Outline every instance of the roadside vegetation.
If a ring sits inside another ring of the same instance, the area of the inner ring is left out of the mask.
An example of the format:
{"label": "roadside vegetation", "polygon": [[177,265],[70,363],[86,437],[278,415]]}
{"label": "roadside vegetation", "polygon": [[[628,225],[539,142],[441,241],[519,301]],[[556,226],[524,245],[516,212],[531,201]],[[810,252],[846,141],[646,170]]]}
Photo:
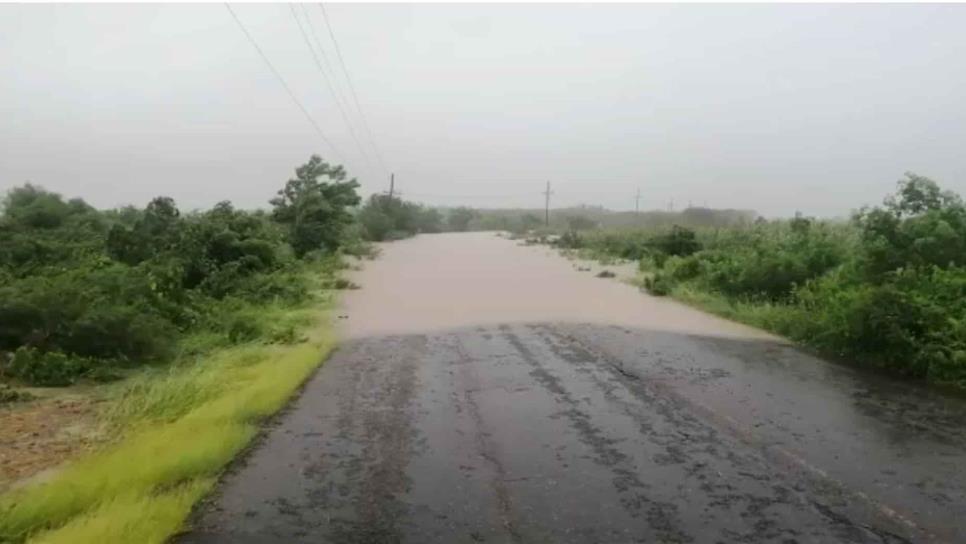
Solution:
{"label": "roadside vegetation", "polygon": [[556,243],[594,258],[628,259],[640,262],[643,286],[654,295],[668,295],[722,315],[770,330],[848,362],[881,369],[910,378],[966,389],[966,208],[960,196],[941,189],[934,181],[911,173],[898,183],[898,191],[881,205],[860,210],[848,221],[822,221],[799,216],[789,220],[757,221],[722,227],[688,227],[677,225],[662,228],[587,230],[568,229]]}
{"label": "roadside vegetation", "polygon": [[635,229],[646,230],[668,228],[674,225],[696,228],[703,227],[732,227],[751,224],[758,217],[754,211],[733,209],[714,209],[702,207],[691,207],[678,211],[652,210],[637,212],[608,210],[599,206],[582,206],[556,208],[551,211],[548,224],[544,209],[477,209],[469,211],[464,228],[455,230],[488,231],[492,230],[505,231],[517,234],[530,233],[544,234],[574,232],[596,229],[601,230],[628,230]]}
{"label": "roadside vegetation", "polygon": [[406,238],[418,233],[437,233],[444,230],[444,216],[439,210],[414,203],[404,201],[396,197],[383,194],[373,194],[359,211],[358,220],[363,236],[369,241],[385,241]]}
{"label": "roadside vegetation", "polygon": [[107,438],[99,447],[43,479],[15,488],[0,497],[0,542],[162,542],[179,529],[194,503],[210,489],[224,466],[256,434],[259,421],[277,411],[331,349],[334,342],[323,319],[334,289],[348,285],[338,277],[345,253],[367,253],[355,215],[358,204],[357,185],[342,169],[314,156],[281,188],[268,211],[244,211],[224,201],[204,211],[182,212],[171,198],[157,197],[143,208],[129,207],[103,211],[29,184],[9,190],[3,201],[0,224],[0,401],[8,406],[32,400],[22,387],[104,384],[94,388],[103,399],[99,421]]}
{"label": "roadside vegetation", "polygon": [[179,530],[194,504],[211,489],[225,465],[250,442],[262,420],[278,410],[335,345],[324,318],[335,290],[352,286],[339,276],[346,255],[372,255],[371,241],[395,240],[419,233],[492,229],[549,236],[560,247],[598,260],[632,260],[639,263],[642,286],[655,295],[668,295],[728,317],[765,328],[842,359],[909,377],[966,389],[966,208],[961,198],[926,178],[909,174],[881,206],[859,210],[849,221],[821,221],[805,217],[766,221],[747,211],[691,209],[676,213],[614,214],[584,207],[555,212],[549,229],[535,212],[431,208],[378,194],[363,203],[346,171],[315,156],[296,170],[265,211],[239,210],[226,201],[206,210],[185,212],[169,197],[157,197],[144,206],[102,210],[29,184],[9,190],[0,208],[0,410],[37,401],[31,387],[55,388],[82,385],[99,393],[100,446],[45,477],[0,494],[0,542],[162,542]]}

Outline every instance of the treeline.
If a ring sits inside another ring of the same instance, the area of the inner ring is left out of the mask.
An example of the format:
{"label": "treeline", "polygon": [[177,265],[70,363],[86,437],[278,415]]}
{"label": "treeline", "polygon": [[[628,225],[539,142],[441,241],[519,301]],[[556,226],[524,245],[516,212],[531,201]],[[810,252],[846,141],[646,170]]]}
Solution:
{"label": "treeline", "polygon": [[382,194],[373,194],[359,211],[358,218],[359,224],[365,237],[371,241],[382,241],[399,239],[411,236],[417,233],[438,233],[444,229],[443,216],[439,210],[414,203],[404,201],[396,197]]}
{"label": "treeline", "polygon": [[457,232],[472,230],[471,223],[479,217],[479,211],[466,207],[443,209],[430,207],[382,194],[377,194],[371,196],[359,212],[358,217],[362,234],[367,240],[376,241],[395,240],[422,233]]}
{"label": "treeline", "polygon": [[360,251],[362,242],[355,226],[354,208],[360,203],[355,179],[348,179],[345,171],[314,155],[278,193],[267,212],[238,210],[226,200],[207,210],[184,213],[171,198],[157,197],[142,208],[131,206],[102,212],[79,199],[69,199],[29,184],[8,191],[0,215],[0,377],[35,385],[67,385],[81,378],[110,379],[126,368],[167,361],[207,349],[249,341],[294,342],[298,324],[270,318],[272,309],[304,304],[321,280],[337,286],[332,275],[341,253]]}
{"label": "treeline", "polygon": [[680,211],[615,212],[601,207],[587,206],[554,209],[550,211],[548,224],[544,209],[477,209],[463,206],[448,208],[424,206],[384,194],[372,195],[361,209],[358,216],[362,236],[373,241],[393,240],[423,233],[478,231],[502,231],[520,234],[531,232],[548,233],[564,231],[579,231],[605,228],[656,228],[676,225],[692,227],[728,227],[752,224],[758,217],[757,213],[749,210],[717,209],[690,207]]}
{"label": "treeline", "polygon": [[715,209],[700,207],[689,207],[679,211],[650,210],[639,212],[616,212],[597,206],[577,206],[577,207],[550,209],[549,222],[544,209],[475,209],[465,230],[496,230],[520,233],[535,231],[559,232],[564,231],[579,231],[593,229],[652,229],[677,225],[695,228],[704,227],[728,227],[752,224],[759,216],[752,210]]}
{"label": "treeline", "polygon": [[966,208],[960,196],[941,189],[934,181],[910,173],[898,185],[897,193],[885,199],[883,205],[860,210],[847,222],[830,222],[801,217],[777,221],[760,220],[744,226],[690,229],[680,226],[663,229],[600,231],[568,234],[559,243],[599,255],[639,260],[647,289],[658,295],[671,294],[718,312],[760,326],[852,362],[883,368],[906,376],[966,388]]}

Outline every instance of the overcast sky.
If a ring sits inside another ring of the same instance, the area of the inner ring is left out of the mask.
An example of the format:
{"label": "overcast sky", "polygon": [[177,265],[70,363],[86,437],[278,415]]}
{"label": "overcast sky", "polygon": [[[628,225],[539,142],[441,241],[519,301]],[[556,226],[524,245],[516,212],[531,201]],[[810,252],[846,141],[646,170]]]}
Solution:
{"label": "overcast sky", "polygon": [[403,196],[433,204],[466,204],[479,207],[542,206],[543,183],[553,182],[553,205],[590,204],[629,210],[640,187],[642,209],[700,205],[751,208],[769,216],[803,213],[822,216],[842,215],[863,204],[878,203],[907,169],[932,177],[946,187],[966,195],[966,6],[890,5],[680,6],[658,5],[328,5],[327,12],[385,170],[381,167],[352,102],[318,4],[295,10],[310,37],[313,28],[338,78],[335,84],[369,160],[365,160],[310,53],[288,5],[235,5],[236,13],[339,152],[320,139],[222,5],[5,5],[0,7],[0,190],[29,181],[100,206],[145,202],[158,194],[173,196],[186,210],[228,199],[242,207],[261,207],[312,152],[346,165],[367,194],[387,188],[387,169],[393,171]]}

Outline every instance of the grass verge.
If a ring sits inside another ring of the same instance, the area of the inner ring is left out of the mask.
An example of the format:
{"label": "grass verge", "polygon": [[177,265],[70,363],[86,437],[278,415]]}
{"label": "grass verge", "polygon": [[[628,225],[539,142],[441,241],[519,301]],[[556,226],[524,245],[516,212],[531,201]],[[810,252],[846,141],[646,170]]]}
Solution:
{"label": "grass verge", "polygon": [[138,376],[122,386],[106,415],[107,425],[123,433],[117,441],[64,467],[48,480],[13,491],[0,498],[0,542],[61,543],[162,543],[179,529],[195,503],[207,493],[224,467],[257,434],[259,422],[279,410],[336,344],[330,331],[321,325],[325,310],[293,310],[301,323],[315,323],[295,344],[249,344],[218,350],[189,366],[182,364]]}
{"label": "grass verge", "polygon": [[680,284],[673,287],[670,293],[670,297],[688,305],[725,318],[781,335],[787,335],[795,314],[801,311],[791,306],[776,303],[732,301],[721,295],[715,293],[697,289],[687,284]]}

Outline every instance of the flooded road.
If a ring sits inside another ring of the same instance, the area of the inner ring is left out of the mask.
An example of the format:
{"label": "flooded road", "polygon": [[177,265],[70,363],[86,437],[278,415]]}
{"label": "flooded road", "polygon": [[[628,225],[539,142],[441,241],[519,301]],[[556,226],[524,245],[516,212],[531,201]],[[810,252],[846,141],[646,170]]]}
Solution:
{"label": "flooded road", "polygon": [[545,248],[525,247],[487,233],[424,236],[384,246],[384,254],[352,278],[363,287],[347,294],[341,314],[345,341],[253,451],[226,478],[183,542],[475,543],[638,542],[966,542],[966,402],[820,361],[765,333],[707,315],[668,300],[651,297],[617,281],[595,278]]}

